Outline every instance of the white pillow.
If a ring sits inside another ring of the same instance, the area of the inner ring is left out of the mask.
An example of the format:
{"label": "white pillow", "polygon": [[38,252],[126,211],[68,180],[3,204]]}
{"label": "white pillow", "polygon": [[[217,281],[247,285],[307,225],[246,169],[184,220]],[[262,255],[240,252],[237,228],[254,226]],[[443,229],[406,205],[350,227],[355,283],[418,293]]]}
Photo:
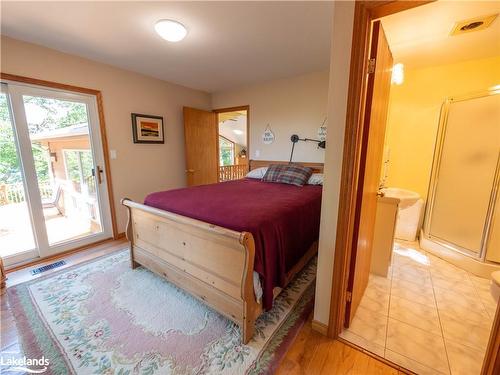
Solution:
{"label": "white pillow", "polygon": [[324,175],[321,173],[313,173],[310,177],[307,183],[307,184],[312,185],[323,185],[323,183]]}
{"label": "white pillow", "polygon": [[250,171],[250,172],[247,173],[246,177],[249,178],[258,179],[262,179],[267,171],[268,167],[261,167]]}

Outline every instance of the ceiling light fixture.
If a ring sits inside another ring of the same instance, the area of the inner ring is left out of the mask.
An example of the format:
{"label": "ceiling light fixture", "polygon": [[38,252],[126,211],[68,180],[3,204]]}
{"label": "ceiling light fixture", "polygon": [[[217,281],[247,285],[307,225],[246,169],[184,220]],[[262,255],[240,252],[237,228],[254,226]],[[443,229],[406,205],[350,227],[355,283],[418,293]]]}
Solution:
{"label": "ceiling light fixture", "polygon": [[233,132],[238,135],[242,135],[243,133],[243,131],[238,129],[233,129]]}
{"label": "ceiling light fixture", "polygon": [[187,33],[186,27],[180,23],[176,21],[167,19],[163,19],[156,22],[155,27],[155,31],[164,39],[170,42],[178,42],[182,40],[186,37]]}
{"label": "ceiling light fixture", "polygon": [[398,63],[393,66],[392,70],[391,83],[395,84],[396,85],[400,85],[403,83],[404,79],[404,66],[402,63]]}

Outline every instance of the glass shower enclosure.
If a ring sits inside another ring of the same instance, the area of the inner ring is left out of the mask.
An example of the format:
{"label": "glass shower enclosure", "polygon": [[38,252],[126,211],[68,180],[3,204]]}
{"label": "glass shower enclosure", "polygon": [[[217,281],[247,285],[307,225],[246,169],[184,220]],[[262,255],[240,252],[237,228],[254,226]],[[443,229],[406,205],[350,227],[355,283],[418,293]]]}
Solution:
{"label": "glass shower enclosure", "polygon": [[450,98],[445,101],[442,107],[430,183],[424,230],[424,236],[428,239],[469,256],[485,261],[500,262],[500,218],[498,214],[500,207],[498,196],[500,173],[500,86],[486,91],[467,96]]}

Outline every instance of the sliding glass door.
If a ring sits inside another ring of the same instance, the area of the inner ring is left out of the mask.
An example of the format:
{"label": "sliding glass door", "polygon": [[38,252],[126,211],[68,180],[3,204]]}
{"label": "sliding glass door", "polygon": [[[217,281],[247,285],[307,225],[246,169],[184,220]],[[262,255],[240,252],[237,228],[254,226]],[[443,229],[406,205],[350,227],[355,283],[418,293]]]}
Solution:
{"label": "sliding glass door", "polygon": [[2,84],[0,130],[9,136],[2,140],[0,160],[0,253],[6,265],[24,261],[37,256],[44,257],[104,239],[112,236],[110,208],[104,169],[104,161],[95,96],[11,83]]}
{"label": "sliding glass door", "polygon": [[26,198],[26,185],[21,160],[19,155],[9,98],[6,91],[6,86],[2,85],[2,90],[0,94],[0,257],[9,258],[14,262],[32,258],[37,256],[36,246],[31,219],[29,203]]}

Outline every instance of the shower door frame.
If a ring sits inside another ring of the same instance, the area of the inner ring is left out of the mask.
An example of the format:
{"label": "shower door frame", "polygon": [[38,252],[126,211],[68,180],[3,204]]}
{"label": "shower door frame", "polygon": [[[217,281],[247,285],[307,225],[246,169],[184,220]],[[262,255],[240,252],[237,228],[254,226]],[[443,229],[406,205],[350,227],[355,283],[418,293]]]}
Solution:
{"label": "shower door frame", "polygon": [[425,238],[452,250],[457,251],[469,257],[486,262],[486,253],[494,210],[496,204],[500,181],[500,153],[498,154],[495,172],[486,215],[485,224],[482,235],[479,254],[469,249],[462,247],[452,242],[430,234],[435,197],[439,179],[439,172],[440,168],[449,112],[451,104],[458,102],[500,94],[500,88],[495,87],[493,88],[460,96],[449,97],[442,104],[434,153],[428,192],[428,201],[426,207],[423,234]]}

